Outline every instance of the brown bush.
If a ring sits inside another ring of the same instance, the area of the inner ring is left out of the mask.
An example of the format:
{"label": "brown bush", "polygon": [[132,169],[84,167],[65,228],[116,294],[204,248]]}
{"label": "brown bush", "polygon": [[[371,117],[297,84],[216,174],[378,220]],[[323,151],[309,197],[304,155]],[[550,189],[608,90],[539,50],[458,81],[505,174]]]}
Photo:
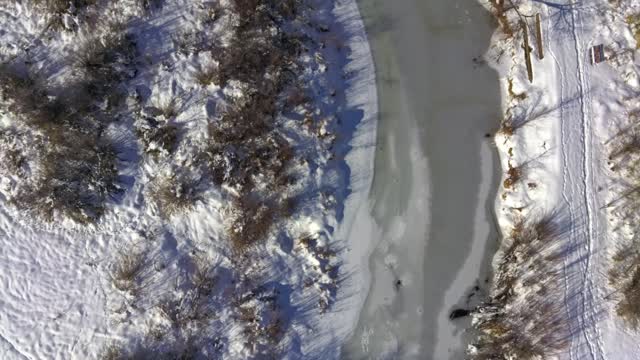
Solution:
{"label": "brown bush", "polygon": [[[569,320],[564,308],[564,302],[562,289],[563,263],[565,252],[570,250],[562,246],[563,236],[570,228],[563,211],[558,210],[529,220],[523,219],[518,220],[505,240],[494,278],[493,289],[487,303],[479,307],[474,326],[478,332],[478,336],[469,355],[471,359],[529,359],[548,358],[565,350],[569,343],[570,335]],[[525,287],[518,298],[515,291],[517,287]]]}
{"label": "brown bush", "polygon": [[522,166],[518,166],[514,167],[509,162],[509,168],[507,172],[507,177],[504,181],[503,186],[506,188],[510,188],[521,181],[523,176],[523,170]]}
{"label": "brown bush", "polygon": [[17,207],[27,210],[33,211],[47,220],[52,220],[55,213],[59,213],[81,223],[95,222],[104,213],[104,205],[107,200],[121,193],[122,189],[118,186],[119,180],[116,165],[116,155],[110,144],[88,135],[69,130],[60,138],[50,141],[50,147],[40,161],[41,170],[37,179],[18,194],[14,201]]}
{"label": "brown bush", "polygon": [[177,146],[179,133],[179,129],[177,126],[165,123],[159,123],[155,122],[153,123],[149,123],[142,127],[138,128],[136,132],[139,139],[143,141],[145,153],[157,154],[164,150],[167,154],[172,154]]}
{"label": "brown bush", "polygon": [[173,174],[160,176],[153,180],[149,194],[151,200],[156,203],[162,216],[171,216],[179,212],[187,211],[193,208],[197,202],[202,200],[200,185],[200,179],[193,175],[187,174],[171,173]]}
{"label": "brown bush", "polygon": [[218,77],[219,78],[217,66],[210,65],[199,69],[194,76],[198,84],[204,87],[208,86],[217,82]]}
{"label": "brown bush", "polygon": [[506,13],[508,10],[504,4],[504,0],[490,0],[489,2],[492,8],[492,13],[499,25],[503,33],[508,37],[512,37],[514,34],[513,26],[508,19]]}
{"label": "brown bush", "polygon": [[258,200],[249,195],[244,195],[234,200],[234,217],[228,229],[228,233],[234,250],[241,253],[253,246],[257,244],[266,237],[276,219],[275,212],[269,205]]}
{"label": "brown bush", "polygon": [[127,250],[120,253],[112,266],[111,278],[114,287],[121,291],[126,292],[136,293],[142,275],[147,268],[147,256],[146,252],[134,248],[132,251]]}
{"label": "brown bush", "polygon": [[89,95],[95,98],[101,98],[116,91],[119,83],[134,76],[135,71],[131,69],[137,53],[136,45],[132,35],[126,33],[123,24],[113,23],[107,34],[101,38],[93,38],[86,41],[81,49],[76,56],[76,67],[83,78],[81,84]]}

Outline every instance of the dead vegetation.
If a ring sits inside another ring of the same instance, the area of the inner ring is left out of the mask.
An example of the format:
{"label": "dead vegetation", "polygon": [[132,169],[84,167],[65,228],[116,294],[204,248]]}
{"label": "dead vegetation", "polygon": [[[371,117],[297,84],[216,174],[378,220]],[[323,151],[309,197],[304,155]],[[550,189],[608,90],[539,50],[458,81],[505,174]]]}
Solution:
{"label": "dead vegetation", "polygon": [[149,198],[155,202],[161,214],[168,217],[180,212],[188,211],[194,207],[196,203],[202,200],[202,191],[199,177],[194,174],[181,172],[175,173],[159,176],[152,181],[149,194]]}
{"label": "dead vegetation", "polygon": [[55,212],[81,223],[94,222],[102,216],[105,210],[105,203],[123,190],[118,185],[118,174],[116,164],[116,155],[109,143],[97,139],[90,135],[85,135],[68,129],[60,139],[50,139],[49,147],[40,161],[40,173],[31,184],[25,187],[12,201],[20,208],[31,211],[49,221],[53,220]]}
{"label": "dead vegetation", "polygon": [[521,166],[513,166],[509,161],[509,167],[507,171],[507,176],[503,183],[503,185],[506,189],[511,188],[517,184],[520,183],[523,177],[523,170],[524,166],[520,165]]}
{"label": "dead vegetation", "polygon": [[98,0],[31,0],[29,4],[43,16],[47,18],[48,24],[47,28],[57,31],[60,30],[74,30],[73,28],[69,29],[66,28],[64,20],[64,16],[74,16],[85,11],[85,9],[96,4]]}
{"label": "dead vegetation", "polygon": [[275,123],[276,118],[284,109],[286,101],[281,100],[289,94],[300,69],[296,61],[302,49],[301,39],[285,31],[283,23],[294,18],[298,13],[299,1],[234,0],[231,4],[234,12],[238,17],[238,24],[228,45],[213,55],[219,66],[206,69],[197,75],[201,85],[215,84],[222,87],[233,81],[243,84],[246,90],[241,98],[227,98],[226,108],[209,125],[210,140],[206,152],[206,161],[209,173],[214,183],[235,189],[232,206],[232,220],[228,226],[228,233],[232,247],[237,251],[244,252],[260,242],[280,218],[290,213],[295,203],[281,191],[293,182],[288,170],[294,158],[294,149]]}
{"label": "dead vegetation", "polygon": [[200,68],[195,74],[194,77],[198,84],[204,87],[211,85],[217,82],[218,70],[217,66],[212,65],[208,65]]}
{"label": "dead vegetation", "polygon": [[[0,65],[0,88],[6,107],[15,118],[38,133],[44,143],[35,145],[42,149],[39,161],[39,170],[28,186],[24,187],[12,201],[17,207],[32,212],[49,221],[58,213],[81,223],[96,222],[104,212],[106,202],[122,192],[119,182],[116,153],[110,141],[104,134],[105,129],[113,119],[113,114],[120,103],[117,89],[120,83],[130,77],[130,62],[135,46],[130,38],[118,32],[119,28],[115,27],[108,31],[105,39],[88,39],[76,62],[81,75],[78,79],[65,84],[59,88],[52,88],[46,85],[46,80],[34,75],[29,69],[10,63]],[[107,102],[107,109],[96,105]]]}
{"label": "dead vegetation", "polygon": [[[142,310],[154,312],[154,316],[147,319],[147,329],[140,341],[134,341],[106,344],[98,358],[106,360],[117,359],[167,359],[218,358],[223,347],[222,341],[213,325],[218,321],[214,307],[218,301],[231,302],[231,299],[217,297],[216,291],[217,281],[216,268],[211,259],[203,255],[190,254],[181,260],[185,265],[185,274],[162,274],[168,270],[156,267],[151,259],[155,256],[150,252],[133,247],[126,252],[122,252],[112,265],[112,280],[115,286],[126,295],[135,297],[135,302],[125,302],[123,313],[129,316]],[[172,288],[167,288],[167,284],[174,284]]]}
{"label": "dead vegetation", "polygon": [[[637,216],[640,205],[640,133],[638,129],[638,120],[636,114],[632,112],[628,127],[619,132],[608,144],[610,149],[609,164],[611,170],[617,172],[621,178],[621,189],[617,198],[607,205],[615,215],[621,219],[623,223],[635,231],[637,227]],[[640,274],[640,252],[638,252],[638,236],[634,234],[630,239],[622,239],[613,258],[613,262],[609,271],[609,284],[616,290],[612,295],[616,302],[616,312],[631,329],[638,329],[640,322]]]}
{"label": "dead vegetation", "polygon": [[149,265],[147,259],[147,253],[143,250],[135,248],[120,252],[118,256],[112,265],[111,276],[112,283],[116,289],[126,293],[136,295],[141,281],[141,277]]}
{"label": "dead vegetation", "polygon": [[162,153],[173,154],[178,144],[178,140],[180,132],[178,126],[165,122],[161,122],[151,119],[147,119],[136,131],[138,138],[142,141],[145,153],[153,155],[158,155]]}
{"label": "dead vegetation", "polygon": [[568,346],[570,337],[569,320],[565,311],[561,288],[562,284],[563,253],[571,250],[563,246],[563,237],[568,233],[569,225],[560,211],[529,220],[520,219],[505,240],[499,253],[498,265],[494,278],[491,295],[487,302],[476,309],[474,327],[478,332],[478,336],[469,353],[472,359],[530,359],[547,358],[560,353]]}
{"label": "dead vegetation", "polygon": [[277,289],[266,287],[258,287],[236,298],[233,303],[235,313],[234,317],[243,327],[243,333],[245,344],[252,354],[271,354],[275,355],[277,348],[285,333],[288,323],[280,304],[283,302],[282,295]]}
{"label": "dead vegetation", "polygon": [[492,10],[492,14],[496,20],[502,32],[508,37],[513,37],[514,33],[514,25],[510,22],[508,18],[507,13],[509,9],[508,5],[504,5],[506,0],[489,0]]}
{"label": "dead vegetation", "polygon": [[233,213],[233,218],[227,231],[233,248],[237,252],[241,253],[265,238],[273,224],[277,214],[271,206],[249,195],[244,195],[234,200]]}
{"label": "dead vegetation", "polygon": [[625,20],[629,27],[633,35],[636,42],[636,49],[640,49],[640,14],[631,14],[633,15],[628,15],[625,19]]}

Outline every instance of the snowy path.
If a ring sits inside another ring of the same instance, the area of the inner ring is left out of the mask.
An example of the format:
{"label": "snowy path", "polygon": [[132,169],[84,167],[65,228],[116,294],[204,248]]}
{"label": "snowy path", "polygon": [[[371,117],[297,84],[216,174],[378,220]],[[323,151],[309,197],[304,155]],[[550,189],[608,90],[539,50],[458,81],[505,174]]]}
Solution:
{"label": "snowy path", "polygon": [[572,249],[565,260],[565,305],[570,322],[571,344],[568,354],[570,359],[606,359],[599,327],[600,292],[598,286],[599,263],[597,254],[602,236],[600,229],[601,215],[598,211],[593,166],[596,158],[593,138],[591,104],[589,79],[588,46],[583,42],[589,38],[588,31],[584,26],[583,17],[590,15],[584,1],[573,5],[552,5],[548,7],[549,30],[550,36],[549,53],[557,64],[558,86],[560,93],[559,130],[558,136],[562,168],[562,205],[568,210],[572,224],[572,229],[568,236],[567,248]]}

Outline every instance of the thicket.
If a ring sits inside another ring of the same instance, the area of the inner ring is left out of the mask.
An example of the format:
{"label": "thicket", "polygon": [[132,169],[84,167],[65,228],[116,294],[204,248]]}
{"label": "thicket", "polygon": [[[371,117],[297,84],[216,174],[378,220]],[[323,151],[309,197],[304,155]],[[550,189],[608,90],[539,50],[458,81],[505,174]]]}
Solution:
{"label": "thicket", "polygon": [[[620,182],[622,189],[617,199],[610,203],[608,207],[612,208],[624,223],[635,230],[638,222],[638,210],[640,210],[640,132],[638,128],[638,120],[636,115],[632,114],[629,126],[614,137],[609,144],[610,151],[609,162],[612,171],[619,172],[622,178]],[[609,283],[616,290],[612,295],[616,302],[616,312],[630,328],[638,329],[640,324],[640,240],[637,235],[633,235],[630,239],[621,241],[615,253],[609,275]]]}
{"label": "thicket", "polygon": [[[128,35],[113,27],[104,38],[90,38],[77,56],[76,66],[81,75],[57,88],[46,86],[46,80],[35,75],[27,68],[8,63],[0,65],[0,91],[7,110],[21,123],[39,133],[43,143],[38,145],[42,152],[39,157],[39,170],[13,200],[17,207],[33,212],[45,219],[50,220],[58,213],[83,223],[97,221],[104,212],[106,202],[122,192],[118,182],[117,155],[113,145],[105,134],[105,129],[113,119],[121,99],[118,87],[121,82],[131,77],[131,62],[135,54],[135,44]],[[107,108],[98,105],[106,102]]]}
{"label": "thicket", "polygon": [[530,359],[547,358],[560,353],[569,345],[569,319],[564,308],[562,285],[563,258],[572,251],[570,247],[564,246],[570,224],[559,211],[543,216],[530,219],[520,219],[505,240],[499,254],[491,295],[488,301],[476,309],[474,327],[479,333],[469,354],[472,359]]}

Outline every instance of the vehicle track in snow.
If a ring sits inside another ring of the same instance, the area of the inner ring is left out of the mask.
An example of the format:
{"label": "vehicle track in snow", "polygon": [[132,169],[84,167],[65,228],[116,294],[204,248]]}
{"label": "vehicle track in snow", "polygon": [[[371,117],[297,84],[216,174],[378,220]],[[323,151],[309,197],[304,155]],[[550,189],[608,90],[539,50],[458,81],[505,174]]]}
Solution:
{"label": "vehicle track in snow", "polygon": [[597,360],[606,359],[603,348],[598,322],[599,305],[596,285],[594,279],[598,266],[594,256],[599,244],[599,234],[597,225],[594,182],[592,169],[594,156],[592,142],[591,103],[588,71],[585,67],[587,54],[582,42],[585,37],[585,30],[582,20],[584,8],[583,3],[548,6],[551,35],[549,46],[549,52],[556,62],[559,74],[558,85],[560,90],[559,133],[562,170],[562,200],[569,212],[572,225],[567,241],[566,247],[573,250],[566,253],[564,270],[565,280],[565,305],[570,325],[571,343],[568,355],[570,359],[590,359]]}

